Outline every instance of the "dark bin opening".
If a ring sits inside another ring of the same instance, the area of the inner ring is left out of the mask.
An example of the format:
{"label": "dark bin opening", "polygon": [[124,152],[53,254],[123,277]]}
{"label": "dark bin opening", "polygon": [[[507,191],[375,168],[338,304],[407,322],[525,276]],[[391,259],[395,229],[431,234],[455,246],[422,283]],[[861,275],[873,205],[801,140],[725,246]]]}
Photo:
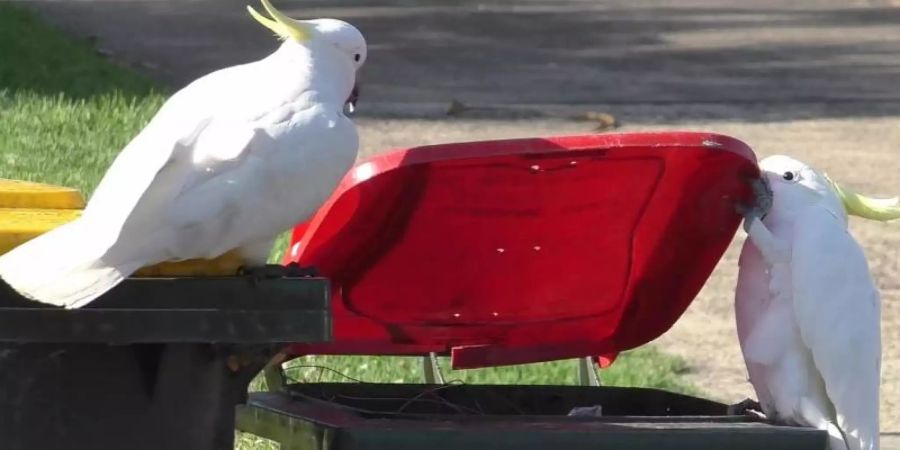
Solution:
{"label": "dark bin opening", "polygon": [[[239,429],[277,441],[283,449],[316,448],[334,450],[393,449],[426,450],[499,449],[634,450],[638,449],[823,450],[826,444],[824,432],[809,428],[773,425],[749,416],[728,415],[728,406],[713,401],[654,389],[614,387],[555,386],[374,384],[363,383],[288,384],[277,392],[252,393],[246,405],[238,406],[237,422]],[[568,416],[572,408],[601,406],[601,415]]]}
{"label": "dark bin opening", "polygon": [[[384,418],[397,417],[430,419],[434,416],[503,416],[509,418],[523,416],[547,418],[553,416],[566,417],[575,407],[602,407],[602,417],[618,418],[633,416],[652,417],[683,416],[727,416],[727,406],[713,401],[655,389],[612,387],[486,385],[465,385],[459,384],[437,385],[413,384],[300,383],[287,385],[287,392],[298,401],[326,402],[335,407],[351,411],[364,418]],[[752,420],[751,416],[734,416],[732,420]]]}

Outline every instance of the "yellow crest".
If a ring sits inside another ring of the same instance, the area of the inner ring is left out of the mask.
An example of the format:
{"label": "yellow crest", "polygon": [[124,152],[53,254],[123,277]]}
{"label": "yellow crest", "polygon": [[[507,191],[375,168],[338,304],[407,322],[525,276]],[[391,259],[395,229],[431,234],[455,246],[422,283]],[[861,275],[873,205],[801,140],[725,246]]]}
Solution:
{"label": "yellow crest", "polygon": [[882,221],[888,221],[900,218],[900,201],[897,197],[884,199],[868,197],[841,186],[832,180],[826,175],[825,177],[830,183],[841,200],[848,214],[873,220]]}
{"label": "yellow crest", "polygon": [[312,33],[309,26],[290,18],[274,8],[268,0],[260,0],[265,9],[272,17],[271,19],[264,16],[248,5],[247,8],[252,17],[266,27],[270,29],[283,39],[291,38],[299,42],[303,42],[312,38]]}

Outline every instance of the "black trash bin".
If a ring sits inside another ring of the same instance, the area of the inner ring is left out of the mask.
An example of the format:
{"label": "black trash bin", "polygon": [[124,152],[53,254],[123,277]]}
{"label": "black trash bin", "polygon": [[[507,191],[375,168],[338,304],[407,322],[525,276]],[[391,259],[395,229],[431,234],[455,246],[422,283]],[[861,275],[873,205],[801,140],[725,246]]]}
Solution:
{"label": "black trash bin", "polygon": [[284,342],[326,342],[331,338],[328,280],[313,278],[287,278],[256,281],[240,277],[213,278],[130,279],[83,309],[67,310],[52,308],[22,299],[4,283],[0,289],[0,441],[4,450],[122,450],[233,450],[235,406],[246,399],[247,385]]}
{"label": "black trash bin", "polygon": [[[431,385],[351,383],[295,383],[276,391],[251,394],[249,401],[238,408],[238,428],[279,442],[282,450],[318,449],[339,450],[464,450],[468,449],[551,450],[723,450],[825,450],[827,437],[824,431],[805,427],[784,426],[767,423],[753,416],[730,414],[728,406],[711,400],[654,389],[596,386]],[[569,412],[578,407],[589,409],[593,414],[569,416]]]}

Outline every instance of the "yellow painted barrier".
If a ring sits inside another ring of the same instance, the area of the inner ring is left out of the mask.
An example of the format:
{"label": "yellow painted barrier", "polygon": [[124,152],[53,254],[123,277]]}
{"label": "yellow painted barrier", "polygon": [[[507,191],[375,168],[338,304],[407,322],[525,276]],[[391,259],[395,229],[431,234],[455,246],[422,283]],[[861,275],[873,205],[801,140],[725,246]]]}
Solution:
{"label": "yellow painted barrier", "polygon": [[[19,245],[78,217],[86,204],[83,197],[76,189],[17,180],[0,179],[0,254],[7,252]],[[134,276],[147,277],[208,276],[230,276],[235,275],[242,262],[236,252],[232,251],[212,260],[199,259],[176,262],[165,262],[140,269]]]}

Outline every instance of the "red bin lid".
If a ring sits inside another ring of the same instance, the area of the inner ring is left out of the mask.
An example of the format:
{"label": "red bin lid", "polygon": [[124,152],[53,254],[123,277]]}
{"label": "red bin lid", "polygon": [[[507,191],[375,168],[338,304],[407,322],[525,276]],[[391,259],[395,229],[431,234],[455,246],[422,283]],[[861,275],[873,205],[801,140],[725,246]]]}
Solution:
{"label": "red bin lid", "polygon": [[733,238],[741,219],[734,206],[751,198],[749,180],[759,177],[755,156],[747,145],[730,137],[708,133],[674,132],[606,134],[444,144],[388,152],[355,165],[315,217],[295,229],[285,261],[315,267],[332,282],[334,342],[322,345],[293,345],[293,354],[416,354],[432,351],[451,354],[454,368],[468,368],[614,354],[649,342],[670,328],[697,294]]}

